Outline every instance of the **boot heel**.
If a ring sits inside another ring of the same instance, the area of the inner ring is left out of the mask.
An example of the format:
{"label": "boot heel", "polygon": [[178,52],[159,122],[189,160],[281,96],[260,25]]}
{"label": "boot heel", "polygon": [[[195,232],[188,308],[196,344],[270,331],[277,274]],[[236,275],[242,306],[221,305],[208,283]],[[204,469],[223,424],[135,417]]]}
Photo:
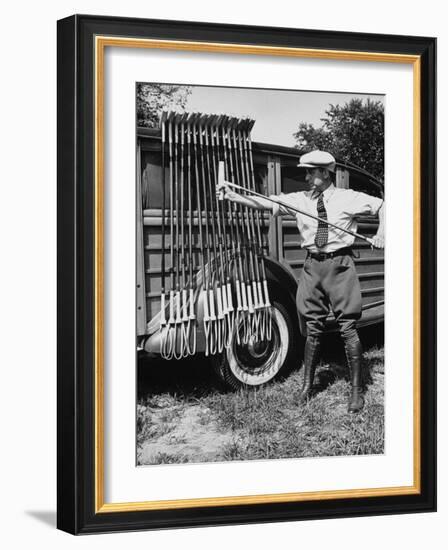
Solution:
{"label": "boot heel", "polygon": [[362,348],[360,340],[356,333],[353,336],[345,341],[345,348],[348,366],[350,371],[351,385],[351,394],[348,406],[348,412],[353,413],[359,412],[364,406],[364,402],[362,382]]}
{"label": "boot heel", "polygon": [[363,392],[361,387],[353,387],[352,390],[350,399],[348,407],[348,413],[356,413],[362,410],[364,406],[364,399]]}

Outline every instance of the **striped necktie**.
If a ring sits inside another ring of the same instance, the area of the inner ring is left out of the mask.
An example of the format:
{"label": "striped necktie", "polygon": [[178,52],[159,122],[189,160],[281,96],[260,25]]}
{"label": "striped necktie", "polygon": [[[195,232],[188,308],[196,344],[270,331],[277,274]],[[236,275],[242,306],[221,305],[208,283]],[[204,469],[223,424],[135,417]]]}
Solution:
{"label": "striped necktie", "polygon": [[[319,220],[316,234],[315,239],[315,243],[318,248],[322,248],[327,244],[328,240],[328,225],[322,221]],[[324,204],[323,197],[323,193],[320,193],[317,203],[317,216],[323,220],[327,220],[327,212]]]}

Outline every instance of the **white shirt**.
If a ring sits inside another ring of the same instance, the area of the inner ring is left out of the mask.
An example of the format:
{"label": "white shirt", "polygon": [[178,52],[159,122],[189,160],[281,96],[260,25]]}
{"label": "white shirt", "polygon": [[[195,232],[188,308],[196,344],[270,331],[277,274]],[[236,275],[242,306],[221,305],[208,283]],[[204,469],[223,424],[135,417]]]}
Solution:
{"label": "white shirt", "polygon": [[[323,193],[323,198],[329,222],[348,230],[356,232],[357,228],[356,216],[363,215],[376,215],[383,203],[383,199],[349,189],[336,188],[332,183]],[[323,248],[317,248],[314,242],[319,222],[307,216],[273,203],[272,215],[291,215],[295,216],[300,236],[300,243],[302,247],[312,252],[333,252],[341,248],[352,246],[355,237],[328,225],[328,242]],[[317,217],[317,205],[318,197],[313,195],[312,191],[300,192],[276,195],[271,195],[270,198],[276,199]]]}

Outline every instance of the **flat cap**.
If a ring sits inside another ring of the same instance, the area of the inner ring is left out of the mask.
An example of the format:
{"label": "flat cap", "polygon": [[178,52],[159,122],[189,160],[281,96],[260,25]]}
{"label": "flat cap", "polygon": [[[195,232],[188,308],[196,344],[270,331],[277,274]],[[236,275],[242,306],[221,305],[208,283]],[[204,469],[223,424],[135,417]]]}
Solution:
{"label": "flat cap", "polygon": [[324,151],[316,150],[305,154],[300,157],[300,161],[297,167],[314,168],[325,168],[333,172],[335,171],[335,165],[336,161],[334,157],[329,153]]}

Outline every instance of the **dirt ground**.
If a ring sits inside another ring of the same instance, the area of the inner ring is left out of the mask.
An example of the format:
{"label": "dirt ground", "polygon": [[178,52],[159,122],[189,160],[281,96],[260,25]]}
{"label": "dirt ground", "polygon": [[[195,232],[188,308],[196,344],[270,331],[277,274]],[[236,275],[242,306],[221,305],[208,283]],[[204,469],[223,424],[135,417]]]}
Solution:
{"label": "dirt ground", "polygon": [[[201,420],[203,415],[210,413],[209,409],[205,409],[198,405],[191,405],[178,414],[171,430],[155,438],[147,440],[143,443],[139,452],[139,464],[151,464],[157,461],[157,456],[173,457],[177,456],[182,457],[182,461],[189,462],[206,462],[219,460],[221,448],[227,443],[231,443],[233,435],[230,429],[225,431],[219,429],[215,422],[211,421],[205,424]],[[164,409],[163,412],[153,408],[149,408],[153,424],[162,428],[165,422],[164,418],[167,412],[173,412],[173,409]]]}
{"label": "dirt ground", "polygon": [[225,430],[216,423],[209,407],[203,402],[204,398],[215,393],[226,392],[215,377],[210,364],[205,358],[166,362],[159,359],[143,359],[139,366],[139,375],[137,417],[137,464],[151,464],[167,462],[203,462],[219,460],[221,447],[232,440],[232,430]]}
{"label": "dirt ground", "polygon": [[298,368],[285,380],[255,391],[232,392],[224,389],[216,378],[208,361],[191,358],[180,361],[168,361],[144,358],[139,362],[137,416],[137,465],[219,461],[308,456],[326,456],[342,454],[376,454],[382,452],[384,441],[384,355],[379,331],[371,329],[362,333],[364,349],[364,364],[367,377],[366,406],[362,414],[353,416],[347,414],[347,400],[350,388],[341,344],[334,337],[328,340],[325,353],[316,375],[314,396],[305,406],[297,405],[297,396],[301,383],[302,371]]}

